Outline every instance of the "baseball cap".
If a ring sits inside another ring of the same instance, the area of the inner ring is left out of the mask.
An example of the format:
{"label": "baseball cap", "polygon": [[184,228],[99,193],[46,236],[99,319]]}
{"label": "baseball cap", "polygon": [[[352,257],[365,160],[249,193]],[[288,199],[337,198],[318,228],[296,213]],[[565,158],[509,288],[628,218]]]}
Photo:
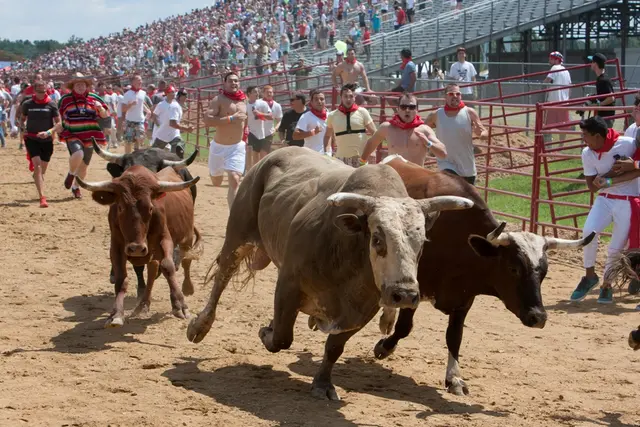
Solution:
{"label": "baseball cap", "polygon": [[606,63],[607,59],[605,55],[601,53],[595,53],[594,55],[590,56],[587,57],[588,60],[593,63],[594,61],[600,68],[604,68]]}
{"label": "baseball cap", "polygon": [[466,48],[462,47],[458,47],[456,51],[456,53],[460,52],[463,51],[461,52],[466,52]]}
{"label": "baseball cap", "polygon": [[558,51],[554,51],[550,53],[549,56],[550,57],[558,59],[562,62],[564,61],[564,58],[562,54]]}
{"label": "baseball cap", "polygon": [[164,92],[167,93],[175,93],[176,91],[175,87],[173,85],[169,85],[168,88],[167,86]]}

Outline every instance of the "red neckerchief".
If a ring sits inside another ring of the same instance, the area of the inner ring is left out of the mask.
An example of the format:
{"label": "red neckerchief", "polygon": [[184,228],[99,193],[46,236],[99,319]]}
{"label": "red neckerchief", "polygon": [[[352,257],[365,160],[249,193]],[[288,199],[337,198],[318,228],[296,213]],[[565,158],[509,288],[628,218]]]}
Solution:
{"label": "red neckerchief", "polygon": [[458,112],[463,108],[466,106],[463,101],[461,101],[458,107],[451,107],[447,105],[444,106],[444,111],[447,112]]}
{"label": "red neckerchief", "polygon": [[148,95],[150,97],[152,97],[156,92],[156,90],[153,90],[149,92]]}
{"label": "red neckerchief", "polygon": [[314,108],[310,107],[309,109],[315,116],[324,121],[326,121],[327,117],[327,111],[328,110],[324,109],[321,111],[315,110]]}
{"label": "red neckerchief", "polygon": [[106,94],[111,95],[113,94],[113,91],[112,90],[108,90],[107,89]]}
{"label": "red neckerchief", "polygon": [[345,57],[345,61],[346,63],[354,65],[357,61],[357,60],[354,56],[353,60],[352,60],[347,57],[346,59]]}
{"label": "red neckerchief", "polygon": [[344,114],[347,115],[356,111],[359,109],[358,105],[354,103],[350,108],[348,108],[341,104],[338,106],[338,110]]}
{"label": "red neckerchief", "polygon": [[45,94],[45,97],[41,100],[37,98],[35,94],[31,96],[33,97],[32,98],[33,102],[37,104],[45,105],[52,101],[48,94]]}
{"label": "red neckerchief", "polygon": [[598,159],[601,159],[602,154],[608,152],[613,146],[617,142],[619,135],[619,133],[613,129],[609,129],[603,145],[600,149],[593,149],[594,152],[598,153]]}
{"label": "red neckerchief", "polygon": [[410,57],[408,58],[402,58],[402,63],[400,67],[401,70],[403,70],[406,66],[408,63],[412,61],[412,58]]}
{"label": "red neckerchief", "polygon": [[413,129],[425,123],[418,115],[415,116],[412,122],[404,122],[397,113],[389,122],[392,126],[397,127],[404,130],[409,129]]}
{"label": "red neckerchief", "polygon": [[274,101],[275,100],[272,100],[268,101],[263,99],[268,105],[271,109],[273,107]]}
{"label": "red neckerchief", "polygon": [[220,91],[224,96],[233,101],[242,101],[246,99],[246,96],[242,90],[238,90],[234,93],[226,91],[222,89]]}

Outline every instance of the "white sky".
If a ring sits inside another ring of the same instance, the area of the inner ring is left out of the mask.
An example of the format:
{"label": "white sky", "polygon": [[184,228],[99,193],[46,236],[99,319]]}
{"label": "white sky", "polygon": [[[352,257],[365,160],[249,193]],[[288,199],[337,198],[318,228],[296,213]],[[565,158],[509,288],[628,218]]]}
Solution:
{"label": "white sky", "polygon": [[0,0],[0,10],[5,11],[0,26],[0,39],[55,40],[65,43],[73,34],[86,40],[119,31],[125,28],[134,28],[160,18],[186,13],[194,9],[212,5],[212,0]]}

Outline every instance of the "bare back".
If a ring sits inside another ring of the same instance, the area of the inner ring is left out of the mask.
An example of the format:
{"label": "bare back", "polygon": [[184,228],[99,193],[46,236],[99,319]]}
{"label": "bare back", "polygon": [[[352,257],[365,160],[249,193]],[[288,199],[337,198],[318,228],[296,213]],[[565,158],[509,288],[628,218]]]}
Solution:
{"label": "bare back", "polygon": [[[220,145],[232,145],[236,144],[242,140],[246,119],[244,120],[236,120],[226,123],[219,123],[216,127],[216,133],[213,140]],[[222,95],[218,95],[211,101],[208,112],[211,117],[221,118],[233,115],[238,112],[242,112],[246,114],[246,105],[244,101],[233,101]]]}
{"label": "bare back", "polygon": [[396,154],[400,155],[411,162],[421,166],[423,165],[427,156],[428,149],[425,143],[417,134],[418,132],[428,136],[433,132],[426,125],[422,125],[413,129],[401,129],[387,123],[383,126],[388,126],[386,133],[386,137],[389,147],[389,154]]}

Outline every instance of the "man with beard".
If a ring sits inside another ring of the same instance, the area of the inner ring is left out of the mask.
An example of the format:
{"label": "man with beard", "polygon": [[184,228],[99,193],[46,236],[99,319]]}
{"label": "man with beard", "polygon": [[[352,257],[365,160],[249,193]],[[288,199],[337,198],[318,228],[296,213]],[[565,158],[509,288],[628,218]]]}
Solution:
{"label": "man with beard", "polygon": [[397,113],[392,119],[382,124],[373,136],[367,141],[360,160],[360,164],[365,164],[383,140],[387,141],[389,154],[396,154],[401,156],[405,159],[421,166],[423,165],[429,152],[439,159],[444,159],[447,155],[447,151],[443,143],[437,138],[435,133],[418,115],[418,102],[416,97],[408,92],[404,92],[398,100]]}

